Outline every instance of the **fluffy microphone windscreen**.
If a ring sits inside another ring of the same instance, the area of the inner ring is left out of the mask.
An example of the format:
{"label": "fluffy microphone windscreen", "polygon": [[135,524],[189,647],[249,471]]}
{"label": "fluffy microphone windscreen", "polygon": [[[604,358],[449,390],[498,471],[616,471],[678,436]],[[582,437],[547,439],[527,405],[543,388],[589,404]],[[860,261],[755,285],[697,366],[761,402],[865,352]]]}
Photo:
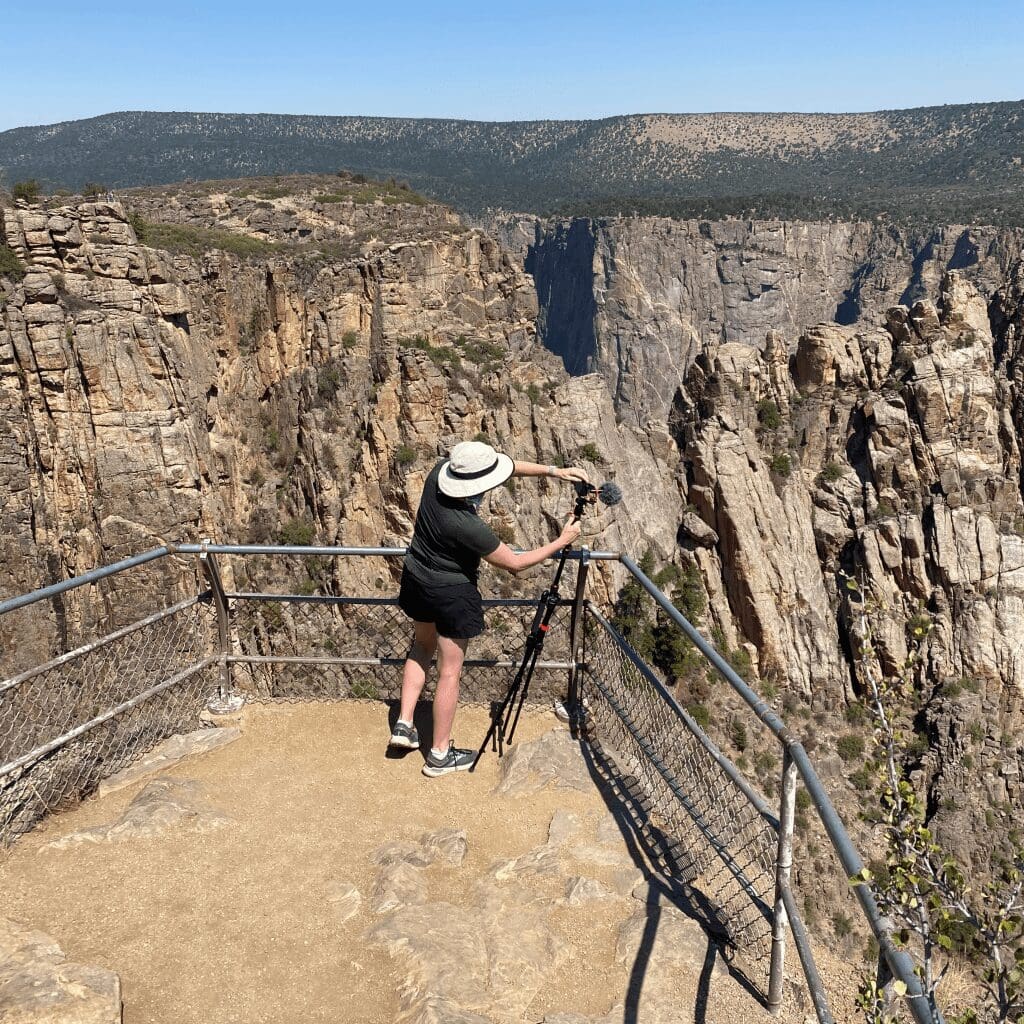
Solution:
{"label": "fluffy microphone windscreen", "polygon": [[598,489],[598,498],[605,506],[612,506],[618,504],[622,499],[622,492],[620,487],[616,484],[610,481],[601,484]]}

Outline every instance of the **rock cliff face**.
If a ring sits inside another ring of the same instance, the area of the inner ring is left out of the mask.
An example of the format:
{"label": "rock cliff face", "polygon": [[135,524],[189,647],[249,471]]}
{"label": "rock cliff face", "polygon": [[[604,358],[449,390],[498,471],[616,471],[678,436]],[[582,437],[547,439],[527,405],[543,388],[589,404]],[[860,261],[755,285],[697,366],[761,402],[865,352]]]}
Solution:
{"label": "rock cliff face", "polygon": [[525,217],[498,226],[499,236],[522,255],[537,281],[540,309],[539,330],[546,346],[561,356],[570,373],[599,372],[606,379],[621,417],[634,424],[664,417],[695,356],[709,345],[735,341],[763,348],[767,332],[774,329],[792,344],[803,329],[825,320],[847,325],[880,315],[892,306],[936,297],[944,272],[956,268],[986,296],[994,294],[1020,260],[1024,231],[950,227],[915,238],[893,227],[864,223],[704,222],[641,218],[545,224]]}
{"label": "rock cliff face", "polygon": [[[274,247],[244,258],[219,251],[177,255],[140,243],[128,211],[118,203],[3,211],[6,242],[28,267],[23,280],[4,279],[0,340],[0,542],[4,593],[26,590],[168,539],[270,540],[300,535],[333,544],[405,543],[424,476],[452,442],[482,434],[522,459],[583,461],[597,479],[613,475],[627,496],[622,514],[594,524],[589,543],[676,563],[707,597],[700,620],[792,714],[814,716],[818,756],[851,809],[857,799],[835,750],[845,707],[858,688],[843,572],[860,576],[906,620],[930,619],[916,725],[928,743],[919,765],[936,822],[979,862],[986,810],[1009,815],[1022,799],[1024,678],[1024,552],[1019,433],[1024,421],[1024,277],[1019,234],[953,227],[917,244],[883,228],[857,224],[702,224],[644,221],[504,224],[496,240],[436,207],[339,206],[329,211],[307,194],[254,203],[230,190],[184,190],[129,199],[145,220],[229,231]],[[512,542],[532,544],[552,536],[570,503],[564,487],[524,484],[492,493],[484,512]],[[890,666],[906,657],[907,631],[895,623],[880,645]],[[607,574],[600,585],[610,597],[622,581]]]}
{"label": "rock cliff face", "polygon": [[572,373],[598,372],[605,381],[620,421],[639,431],[667,423],[679,447],[686,480],[679,534],[681,561],[698,567],[710,601],[705,626],[717,628],[730,649],[744,644],[757,673],[818,708],[839,709],[858,692],[847,596],[839,573],[857,576],[892,608],[892,624],[880,645],[888,669],[907,658],[907,623],[929,623],[925,666],[917,683],[919,744],[930,749],[920,762],[936,824],[963,855],[986,855],[963,838],[986,828],[982,807],[1020,807],[1024,752],[1017,737],[1024,707],[1021,631],[1024,508],[1020,495],[1022,233],[981,228],[946,228],[919,239],[870,224],[692,223],[645,219],[545,224],[526,218],[496,226],[500,238],[522,256],[538,282],[540,337]]}
{"label": "rock cliff face", "polygon": [[[594,543],[635,548],[652,542],[665,558],[672,552],[678,489],[672,482],[679,453],[664,427],[642,438],[616,424],[608,395],[597,377],[571,379],[535,341],[536,298],[532,282],[487,235],[462,228],[443,208],[408,207],[404,223],[392,206],[359,207],[333,212],[329,241],[347,235],[354,252],[286,248],[246,260],[215,250],[195,258],[142,246],[121,204],[89,203],[57,211],[6,210],[5,240],[28,268],[22,281],[5,281],[0,337],[0,399],[4,426],[0,476],[5,593],[16,593],[167,540],[212,536],[235,541],[265,541],[305,531],[326,543],[385,544],[406,542],[422,482],[437,456],[457,440],[484,434],[522,459],[576,461],[585,438],[639,495],[636,520],[619,518]],[[289,244],[321,215],[300,197],[290,199],[277,236],[267,207],[228,202],[221,193],[185,194],[164,197],[167,223],[204,225]],[[564,486],[543,485],[492,494],[489,512],[508,539],[527,544],[549,539],[571,505]],[[156,220],[156,200],[144,195],[138,209]]]}

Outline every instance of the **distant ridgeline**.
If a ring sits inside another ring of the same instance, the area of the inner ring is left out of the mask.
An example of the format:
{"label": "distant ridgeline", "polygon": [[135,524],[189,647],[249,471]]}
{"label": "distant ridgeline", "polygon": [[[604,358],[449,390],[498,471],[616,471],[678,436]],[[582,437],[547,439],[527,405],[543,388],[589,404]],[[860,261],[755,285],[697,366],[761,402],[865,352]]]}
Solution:
{"label": "distant ridgeline", "polygon": [[712,219],[734,215],[815,219],[886,215],[895,220],[1024,225],[1024,100],[853,114],[665,114],[620,116],[594,121],[478,122],[450,120],[195,113],[131,112],[0,133],[0,183],[36,178],[45,189],[76,188],[93,181],[112,188],[179,181],[346,169],[376,177],[406,179],[421,192],[471,212],[495,207],[524,212],[606,215],[635,213]]}

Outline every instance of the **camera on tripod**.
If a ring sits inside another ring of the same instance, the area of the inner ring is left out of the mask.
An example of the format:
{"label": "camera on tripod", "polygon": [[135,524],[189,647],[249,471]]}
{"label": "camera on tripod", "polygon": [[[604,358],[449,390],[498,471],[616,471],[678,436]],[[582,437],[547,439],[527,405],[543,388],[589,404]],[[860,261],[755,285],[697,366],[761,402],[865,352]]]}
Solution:
{"label": "camera on tripod", "polygon": [[574,488],[576,496],[576,501],[573,514],[576,519],[580,518],[588,504],[594,504],[599,501],[609,507],[618,504],[622,499],[622,490],[615,483],[608,481],[596,486],[588,482],[574,481]]}

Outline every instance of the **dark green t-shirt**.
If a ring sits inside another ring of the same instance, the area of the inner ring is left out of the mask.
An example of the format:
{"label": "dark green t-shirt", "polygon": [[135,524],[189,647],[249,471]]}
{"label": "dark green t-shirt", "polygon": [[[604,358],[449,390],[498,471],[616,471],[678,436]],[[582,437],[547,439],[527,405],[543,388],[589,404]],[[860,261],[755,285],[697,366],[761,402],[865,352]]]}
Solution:
{"label": "dark green t-shirt", "polygon": [[466,500],[448,497],[439,490],[438,481],[443,460],[433,468],[426,480],[415,523],[414,534],[405,559],[405,566],[411,574],[423,583],[434,586],[467,583],[477,584],[480,559],[496,550],[501,541]]}

